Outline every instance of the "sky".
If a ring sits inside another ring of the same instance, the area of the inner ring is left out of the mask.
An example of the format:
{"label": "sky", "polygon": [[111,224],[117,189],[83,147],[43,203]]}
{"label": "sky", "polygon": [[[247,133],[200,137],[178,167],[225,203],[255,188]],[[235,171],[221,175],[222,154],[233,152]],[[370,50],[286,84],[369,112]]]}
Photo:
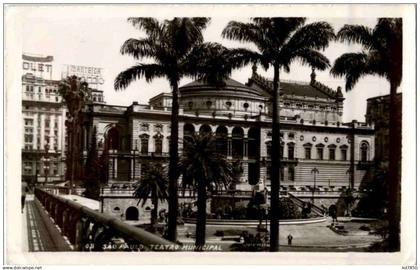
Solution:
{"label": "sky", "polygon": [[[149,84],[143,79],[138,80],[122,91],[114,91],[113,82],[118,73],[137,63],[132,57],[120,54],[119,50],[124,41],[129,38],[141,38],[144,34],[127,22],[128,15],[118,12],[113,15],[100,13],[88,15],[84,10],[68,10],[61,8],[60,10],[48,9],[41,11],[34,9],[26,13],[22,25],[22,52],[34,54],[54,56],[54,69],[53,78],[60,79],[63,64],[83,65],[103,68],[105,83],[100,89],[104,91],[105,100],[107,104],[118,105],[130,105],[134,100],[146,105],[150,98],[162,92],[170,92],[169,83],[164,79],[158,79]],[[367,76],[360,80],[351,92],[345,93],[343,122],[354,120],[363,121],[366,110],[366,98],[388,94],[389,90],[389,83],[383,78],[372,76]],[[227,40],[221,37],[221,32],[228,22],[232,20],[247,22],[248,18],[239,16],[235,12],[234,16],[219,16],[213,17],[210,24],[204,32],[205,41],[218,42],[229,48],[242,47],[255,49],[251,44]],[[362,19],[358,18],[318,18],[308,18],[307,23],[318,21],[325,21],[330,23],[337,32],[345,24],[362,24],[373,28],[377,18]],[[360,52],[362,47],[342,43],[332,42],[323,52],[332,64],[338,56],[347,52]],[[281,79],[298,81],[309,82],[311,70],[309,66],[303,66],[296,61],[291,67],[290,73],[281,72]],[[334,78],[327,71],[316,71],[317,80],[335,90],[340,85],[344,90],[345,78]],[[251,74],[251,65],[232,72],[232,78],[242,83],[246,83]],[[272,69],[264,71],[260,66],[258,72],[265,77],[272,78]],[[181,81],[181,85],[188,83],[193,79],[186,78]]]}

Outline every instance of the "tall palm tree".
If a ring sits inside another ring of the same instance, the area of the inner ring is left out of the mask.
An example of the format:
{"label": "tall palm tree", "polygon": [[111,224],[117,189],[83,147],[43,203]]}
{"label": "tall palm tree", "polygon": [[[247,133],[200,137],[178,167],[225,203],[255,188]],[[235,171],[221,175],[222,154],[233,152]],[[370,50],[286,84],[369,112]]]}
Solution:
{"label": "tall palm tree", "polygon": [[183,175],[183,186],[197,189],[197,210],[196,233],[196,250],[201,250],[205,243],[206,219],[206,209],[207,193],[215,191],[221,188],[227,188],[228,184],[232,181],[234,174],[232,164],[226,160],[223,156],[216,151],[215,137],[211,134],[194,135],[184,140],[183,153],[180,162],[180,171]]}
{"label": "tall palm tree", "polygon": [[251,62],[258,63],[266,70],[270,67],[274,68],[273,87],[271,95],[272,99],[272,136],[271,161],[271,169],[270,173],[271,181],[271,207],[272,211],[270,227],[270,251],[278,251],[279,235],[279,219],[278,215],[279,193],[280,143],[279,102],[279,96],[280,68],[289,73],[291,63],[296,60],[300,60],[302,64],[306,64],[318,69],[323,70],[329,67],[329,60],[317,50],[323,49],[328,46],[330,40],[334,39],[334,30],[327,22],[317,22],[305,25],[306,18],[296,18],[252,18],[250,23],[246,23],[231,21],[222,32],[222,36],[229,39],[252,43],[257,46],[257,51],[252,51],[243,49],[241,55],[236,58],[242,58],[243,64]]}
{"label": "tall palm tree", "polygon": [[397,129],[398,124],[397,103],[397,88],[400,86],[402,78],[402,18],[379,18],[376,25],[373,29],[362,25],[344,25],[337,34],[337,38],[342,42],[346,41],[362,45],[364,51],[356,53],[346,53],[335,60],[331,73],[336,76],[345,76],[346,80],[346,91],[350,91],[361,78],[367,75],[378,75],[385,78],[390,84],[389,135],[389,161],[388,166],[389,188],[389,209],[388,213],[389,221],[389,248],[393,251],[399,250],[400,246],[400,240],[399,236],[400,226],[400,185],[399,166],[401,154],[401,135]]}
{"label": "tall palm tree", "polygon": [[176,241],[176,224],[178,212],[178,186],[177,182],[178,146],[178,115],[179,111],[178,88],[180,80],[184,77],[191,77],[213,83],[222,82],[224,78],[230,75],[231,69],[228,59],[228,49],[216,43],[204,43],[202,32],[209,24],[210,18],[177,18],[160,22],[153,18],[131,18],[127,20],[140,30],[145,31],[146,37],[138,39],[131,38],[125,41],[121,48],[121,53],[131,55],[137,60],[149,60],[137,64],[120,73],[115,80],[114,84],[115,90],[124,89],[134,80],[144,77],[148,83],[157,78],[167,78],[172,89],[172,105],[169,171],[169,195],[168,240]]}
{"label": "tall palm tree", "polygon": [[73,185],[76,178],[81,176],[82,166],[78,161],[81,155],[80,137],[82,122],[82,110],[90,94],[88,84],[76,76],[69,76],[60,81],[58,91],[67,107],[68,111],[68,114],[66,122],[66,126],[69,133],[68,137],[69,143],[68,142],[69,147],[67,151],[66,165],[68,169],[66,174],[66,178],[69,182],[70,187],[68,193],[73,194]]}
{"label": "tall palm tree", "polygon": [[167,196],[168,181],[167,174],[164,169],[163,165],[160,163],[151,163],[146,166],[145,171],[144,177],[140,180],[133,194],[135,198],[139,199],[138,203],[142,202],[142,208],[149,198],[151,199],[153,206],[151,213],[151,225],[153,229],[157,222],[158,206],[159,200],[163,201],[167,199],[168,195]]}

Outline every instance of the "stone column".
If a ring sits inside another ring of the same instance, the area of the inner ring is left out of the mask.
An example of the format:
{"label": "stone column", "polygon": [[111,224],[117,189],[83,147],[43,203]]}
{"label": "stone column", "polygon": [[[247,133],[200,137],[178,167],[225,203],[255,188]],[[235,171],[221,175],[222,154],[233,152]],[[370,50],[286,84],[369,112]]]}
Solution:
{"label": "stone column", "polygon": [[227,159],[232,159],[232,133],[233,127],[227,127],[228,132],[227,135]]}
{"label": "stone column", "polygon": [[243,159],[246,160],[248,159],[248,139],[246,135],[243,139]]}
{"label": "stone column", "polygon": [[227,140],[227,159],[232,159],[232,137],[231,133],[228,133]]}

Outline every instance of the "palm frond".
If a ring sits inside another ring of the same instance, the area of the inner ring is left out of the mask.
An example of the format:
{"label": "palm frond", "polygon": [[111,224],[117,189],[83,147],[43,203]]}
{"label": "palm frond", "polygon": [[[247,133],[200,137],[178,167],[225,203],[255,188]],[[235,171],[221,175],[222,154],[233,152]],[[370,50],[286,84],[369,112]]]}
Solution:
{"label": "palm frond", "polygon": [[190,54],[187,56],[181,64],[182,69],[185,74],[197,79],[216,85],[223,85],[224,81],[231,73],[233,69],[233,63],[229,62],[230,51],[223,46],[217,43],[204,43],[194,47]]}
{"label": "palm frond", "polygon": [[156,54],[156,47],[152,40],[150,38],[140,39],[136,39],[133,38],[126,40],[123,44],[120,50],[121,54],[127,54],[132,56],[136,59],[140,59],[144,57],[148,57],[153,58]]}
{"label": "palm frond", "polygon": [[240,41],[243,42],[251,42],[255,44],[260,48],[264,47],[262,43],[264,42],[264,38],[262,34],[261,28],[258,28],[256,24],[250,23],[246,23],[234,21],[230,21],[227,25],[222,32],[222,37],[227,39]]}
{"label": "palm frond", "polygon": [[167,192],[168,186],[168,181],[167,174],[164,168],[161,163],[149,163],[145,168],[144,176],[137,186],[133,194],[135,198],[139,199],[138,203],[142,202],[142,208],[145,204],[150,196],[155,196],[162,201],[166,200],[168,196]]}
{"label": "palm frond", "polygon": [[211,20],[211,18],[207,17],[193,17],[189,19],[193,22],[193,23],[198,29],[203,30],[208,26]]}
{"label": "palm frond", "polygon": [[301,17],[264,17],[260,18],[252,18],[252,20],[259,28],[263,29],[264,34],[264,38],[271,41],[271,45],[277,49],[278,49],[284,45],[291,35],[294,32],[302,26],[305,22],[307,18]]}
{"label": "palm frond", "polygon": [[140,64],[133,66],[122,72],[118,75],[114,82],[114,88],[117,90],[124,89],[132,82],[142,77],[144,77],[148,83],[149,82],[156,78],[166,77],[165,69],[161,65],[153,64]]}
{"label": "palm frond", "polygon": [[215,140],[213,134],[208,134],[204,135],[194,135],[189,139],[184,141],[183,155],[180,160],[179,169],[183,175],[183,182],[182,186],[190,186],[195,187],[204,180],[204,184],[208,187],[206,188],[210,190],[212,186],[222,186],[226,188],[228,184],[232,181],[233,173],[232,165],[226,159],[216,152]]}
{"label": "palm frond", "polygon": [[373,73],[368,67],[367,63],[368,57],[365,53],[346,53],[336,59],[334,64],[330,72],[333,76],[337,77],[341,76],[345,76],[346,82],[346,86],[345,84],[346,91],[350,91],[361,77],[371,74]]}
{"label": "palm frond", "polygon": [[149,37],[157,38],[162,33],[163,27],[159,22],[157,19],[150,17],[132,17],[128,18],[128,20],[132,25],[136,27],[140,30],[144,30]]}
{"label": "palm frond", "polygon": [[182,57],[187,53],[196,45],[202,43],[204,39],[202,33],[205,28],[211,19],[207,18],[199,18],[201,17],[193,18],[181,17],[177,17],[171,20],[166,20],[164,24],[165,26],[165,32],[167,40],[171,45],[171,49],[177,57]]}
{"label": "palm frond", "polygon": [[374,46],[375,41],[374,41],[371,28],[361,25],[350,25],[346,24],[341,28],[337,34],[337,39],[342,42],[346,41],[350,43],[358,43],[362,45],[367,49],[369,49],[373,46]]}
{"label": "palm frond", "polygon": [[310,24],[305,25],[300,28],[292,35],[290,39],[284,47],[284,50],[287,51],[293,52],[294,50],[298,50],[302,48],[306,48],[318,50],[324,49],[328,46],[329,42],[335,38],[334,30],[330,24],[326,22],[315,22]]}
{"label": "palm frond", "polygon": [[255,64],[260,63],[261,65],[262,59],[262,55],[256,52],[243,48],[238,48],[236,49],[230,49],[228,52],[228,60],[231,65],[233,69],[240,68],[252,63]]}
{"label": "palm frond", "polygon": [[[330,67],[330,63],[328,58],[321,53],[313,49],[304,48],[295,52],[295,54],[289,59],[294,59],[296,58],[300,60],[303,65],[308,65],[319,70],[324,70],[329,67]],[[289,66],[291,62],[287,62],[286,66]]]}

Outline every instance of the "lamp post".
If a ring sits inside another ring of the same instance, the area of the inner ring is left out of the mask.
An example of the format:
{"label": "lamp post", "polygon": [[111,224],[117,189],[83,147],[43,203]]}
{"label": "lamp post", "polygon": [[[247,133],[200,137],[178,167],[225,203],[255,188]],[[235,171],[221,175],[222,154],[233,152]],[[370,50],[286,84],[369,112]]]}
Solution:
{"label": "lamp post", "polygon": [[45,148],[44,161],[44,167],[43,165],[45,177],[44,186],[46,185],[48,181],[49,167],[50,160],[49,157],[49,146],[48,141],[44,147]]}
{"label": "lamp post", "polygon": [[319,171],[316,167],[312,169],[311,172],[312,173],[314,174],[314,184],[312,194],[312,203],[314,203],[314,196],[316,185],[316,174],[319,174]]}

